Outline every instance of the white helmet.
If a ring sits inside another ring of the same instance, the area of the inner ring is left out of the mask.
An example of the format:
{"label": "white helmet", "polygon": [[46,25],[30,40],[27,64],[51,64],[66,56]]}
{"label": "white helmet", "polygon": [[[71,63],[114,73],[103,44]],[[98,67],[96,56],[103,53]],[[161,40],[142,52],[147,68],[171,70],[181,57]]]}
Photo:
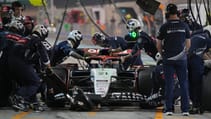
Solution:
{"label": "white helmet", "polygon": [[9,27],[10,27],[11,30],[15,30],[13,31],[16,32],[19,34],[23,34],[25,30],[25,28],[22,22],[18,20],[12,20]]}
{"label": "white helmet", "polygon": [[35,26],[32,31],[32,34],[36,34],[37,35],[42,39],[42,38],[46,38],[48,36],[48,32],[49,32],[46,26],[44,25],[39,24]]}
{"label": "white helmet", "polygon": [[82,36],[81,32],[78,30],[74,30],[70,32],[67,37],[69,41],[70,40],[74,40],[76,42],[81,41],[83,37]]}
{"label": "white helmet", "polygon": [[128,20],[126,26],[127,24],[126,29],[127,27],[128,31],[132,31],[136,29],[142,29],[140,28],[144,25],[141,25],[140,21],[136,19],[132,19],[134,18]]}

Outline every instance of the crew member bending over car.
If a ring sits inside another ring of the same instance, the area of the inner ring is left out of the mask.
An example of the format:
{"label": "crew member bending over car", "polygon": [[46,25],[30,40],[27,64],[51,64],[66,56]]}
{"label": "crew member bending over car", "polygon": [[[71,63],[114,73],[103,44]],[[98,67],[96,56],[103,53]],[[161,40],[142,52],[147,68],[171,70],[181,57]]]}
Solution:
{"label": "crew member bending over car", "polygon": [[112,53],[119,52],[127,49],[127,41],[123,38],[119,36],[109,37],[105,37],[105,35],[99,32],[96,32],[92,37],[92,42],[94,45],[98,45],[102,47],[109,48],[109,51],[107,52]]}
{"label": "crew member bending over car", "polygon": [[53,66],[54,66],[61,63],[67,58],[70,56],[72,56],[78,59],[84,59],[84,56],[83,58],[82,54],[77,53],[77,49],[80,44],[82,39],[83,39],[83,37],[80,31],[78,30],[74,30],[70,32],[67,37],[67,40],[61,42],[56,45],[52,52],[53,56],[50,57],[52,57],[51,64]]}
{"label": "crew member bending over car", "polygon": [[155,60],[155,56],[157,52],[156,46],[155,43],[151,37],[146,33],[142,30],[141,22],[136,19],[129,19],[127,23],[127,28],[129,32],[129,34],[125,36],[125,40],[127,40],[128,44],[128,48],[130,48],[132,49],[132,53],[126,56],[122,57],[123,62],[126,58],[127,60],[127,62],[125,62],[125,68],[126,70],[129,66],[140,65],[142,66],[143,64],[143,62],[141,58],[141,49],[144,49],[145,52]]}
{"label": "crew member bending over car", "polygon": [[17,44],[10,50],[8,58],[8,63],[10,72],[15,78],[17,82],[20,86],[14,93],[10,98],[11,103],[13,108],[18,109],[16,110],[28,111],[30,106],[33,110],[38,111],[45,111],[37,101],[36,96],[37,93],[41,83],[41,79],[38,75],[38,74],[35,70],[34,65],[34,61],[39,60],[40,60],[45,67],[49,70],[51,69],[50,65],[50,61],[47,52],[45,48],[41,42],[43,40],[48,36],[48,32],[47,28],[43,25],[36,25],[32,31],[32,35],[31,35],[27,37],[28,41],[24,44]]}
{"label": "crew member bending over car", "polygon": [[192,107],[190,111],[191,114],[196,114],[203,113],[201,98],[202,86],[202,81],[204,73],[205,68],[204,67],[204,61],[203,56],[211,47],[211,37],[210,35],[211,29],[206,29],[206,27],[203,33],[196,34],[191,37],[191,46],[188,53],[188,65],[189,83],[189,88],[190,98],[192,102]]}

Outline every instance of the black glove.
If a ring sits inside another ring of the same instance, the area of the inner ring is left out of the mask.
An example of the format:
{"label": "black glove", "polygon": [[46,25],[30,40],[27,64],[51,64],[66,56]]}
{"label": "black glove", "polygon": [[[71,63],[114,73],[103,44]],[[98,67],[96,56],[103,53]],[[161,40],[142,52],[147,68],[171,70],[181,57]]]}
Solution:
{"label": "black glove", "polygon": [[46,70],[46,74],[48,75],[52,75],[54,72],[52,68],[51,67],[47,67]]}

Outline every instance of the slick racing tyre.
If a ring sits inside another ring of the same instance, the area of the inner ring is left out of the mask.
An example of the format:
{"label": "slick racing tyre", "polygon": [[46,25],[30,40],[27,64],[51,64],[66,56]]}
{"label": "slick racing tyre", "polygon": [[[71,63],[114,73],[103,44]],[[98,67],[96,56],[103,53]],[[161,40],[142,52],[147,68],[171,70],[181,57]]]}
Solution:
{"label": "slick racing tyre", "polygon": [[153,81],[152,76],[154,68],[155,67],[150,67],[145,69],[140,71],[138,75],[138,80],[137,84],[138,90],[140,94],[148,96],[151,95],[151,94],[153,90]]}
{"label": "slick racing tyre", "polygon": [[204,77],[202,83],[202,105],[203,109],[207,110],[211,110],[211,100],[210,102],[211,98],[211,69]]}

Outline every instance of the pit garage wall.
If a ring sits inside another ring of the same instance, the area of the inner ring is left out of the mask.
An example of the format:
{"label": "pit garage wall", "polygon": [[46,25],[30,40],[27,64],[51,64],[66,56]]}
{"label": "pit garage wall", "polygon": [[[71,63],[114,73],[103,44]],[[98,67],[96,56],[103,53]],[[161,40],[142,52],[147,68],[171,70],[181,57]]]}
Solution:
{"label": "pit garage wall", "polygon": [[[101,9],[102,14],[100,23],[102,23],[101,26],[101,27],[106,30],[104,31],[110,35],[124,35],[128,32],[127,31],[125,27],[125,24],[121,22],[121,18],[117,13],[115,10],[114,6],[111,4],[106,4],[102,5],[86,6],[86,7],[88,11],[93,17],[96,21],[96,18],[93,11],[94,11],[97,9]],[[63,28],[61,33],[62,37],[63,35],[66,36],[66,35],[69,31],[73,29],[77,29],[81,30],[83,34],[85,34],[90,35],[99,30],[90,22],[90,21],[85,13],[84,12],[86,23],[84,24],[71,24],[65,23],[67,24],[71,27],[68,29]],[[28,15],[32,15],[37,16],[37,22],[46,24],[47,17],[43,10],[45,10],[41,7],[38,7],[32,10],[28,8],[26,12],[23,14]],[[135,12],[137,13],[138,17],[139,20],[143,20],[144,16],[143,12],[136,3],[135,1],[132,1],[128,2],[119,2],[116,4],[118,8],[119,7],[130,7],[134,8]],[[54,23],[57,29],[59,28],[60,23],[64,10],[64,8],[56,8],[54,5],[54,12],[53,12],[55,17],[54,18],[55,23]],[[82,7],[79,5],[75,6],[77,7],[69,7],[67,11],[69,12],[72,10],[79,10],[83,11]],[[151,35],[152,34],[149,29],[150,26],[146,24],[145,25],[143,29],[145,31]],[[164,5],[166,4],[165,0],[160,0]],[[156,33],[159,26],[156,26],[156,30],[153,32]],[[50,9],[48,9],[49,14],[51,17]],[[145,13],[146,16],[149,16],[150,14]],[[111,22],[111,21],[115,21],[116,22]]]}
{"label": "pit garage wall", "polygon": [[[99,11],[100,13],[100,27],[105,30],[105,32],[109,34],[110,35],[125,35],[127,32],[125,25],[122,21],[121,18],[117,12],[112,4],[105,4],[107,5],[102,5],[88,6],[86,7],[88,11],[93,18],[97,23],[96,14],[93,12]],[[91,23],[86,14],[85,13],[85,18],[87,22],[84,24],[72,24],[71,30],[72,29],[78,29],[82,31],[82,33],[88,34],[92,34],[97,31],[99,30]],[[118,2],[117,7],[132,7],[135,11],[137,15],[139,20],[143,21],[143,13],[144,13],[135,2],[122,2],[124,3],[119,3]],[[77,7],[73,8],[69,8],[68,11],[75,10],[84,10],[80,7]],[[149,29],[148,28],[147,29],[148,25],[144,25],[146,26],[142,29],[150,34],[151,34]],[[145,15],[149,15],[151,14],[145,13]],[[111,22],[114,21],[116,22]],[[62,10],[61,11],[62,13]]]}

